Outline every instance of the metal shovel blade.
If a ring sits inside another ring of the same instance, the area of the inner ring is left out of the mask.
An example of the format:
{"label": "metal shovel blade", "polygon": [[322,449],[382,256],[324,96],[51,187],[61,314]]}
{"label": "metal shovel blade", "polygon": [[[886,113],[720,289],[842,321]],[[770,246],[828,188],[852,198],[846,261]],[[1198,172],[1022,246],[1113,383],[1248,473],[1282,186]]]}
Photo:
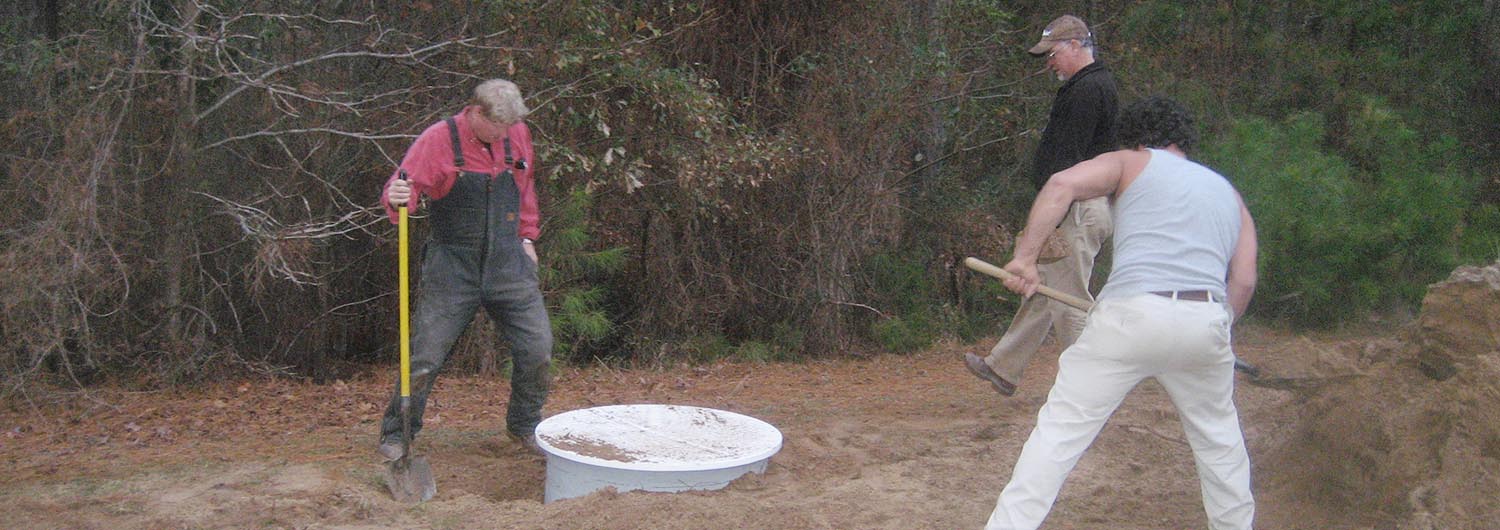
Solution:
{"label": "metal shovel blade", "polygon": [[399,502],[410,503],[424,502],[435,496],[437,489],[431,468],[425,457],[413,457],[408,455],[389,463],[387,468],[386,483],[393,497]]}

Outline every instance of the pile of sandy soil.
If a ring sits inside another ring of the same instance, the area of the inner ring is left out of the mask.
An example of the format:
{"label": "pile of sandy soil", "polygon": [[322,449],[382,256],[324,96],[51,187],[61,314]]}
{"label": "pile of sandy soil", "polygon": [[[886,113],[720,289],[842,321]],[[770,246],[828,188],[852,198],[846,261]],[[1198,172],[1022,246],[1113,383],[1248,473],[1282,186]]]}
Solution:
{"label": "pile of sandy soil", "polygon": [[[1376,528],[1417,529],[1494,528],[1500,525],[1500,503],[1493,502],[1500,487],[1500,265],[1458,268],[1447,280],[1430,286],[1417,321],[1392,338],[1330,348],[1314,345],[1306,351],[1280,356],[1277,367],[1292,374],[1281,382],[1298,396],[1284,411],[1297,420],[1262,441],[1269,449],[1254,465],[1262,504],[1305,506],[1303,523],[1307,527],[1361,522]],[[1345,506],[1342,514],[1312,507]]]}

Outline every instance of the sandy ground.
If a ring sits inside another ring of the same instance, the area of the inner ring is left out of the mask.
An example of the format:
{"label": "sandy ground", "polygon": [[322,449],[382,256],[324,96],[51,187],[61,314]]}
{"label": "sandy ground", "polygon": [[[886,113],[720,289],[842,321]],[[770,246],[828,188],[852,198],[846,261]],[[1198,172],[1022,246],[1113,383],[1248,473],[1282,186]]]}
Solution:
{"label": "sandy ground", "polygon": [[[675,493],[608,492],[543,504],[546,463],[500,437],[508,383],[492,377],[448,377],[440,380],[418,448],[433,462],[439,489],[436,499],[413,507],[390,500],[372,450],[389,376],[382,373],[324,385],[279,381],[246,381],[190,391],[135,393],[101,388],[61,406],[39,408],[19,402],[0,412],[0,503],[7,528],[796,528],[979,528],[987,519],[1056,372],[1055,349],[1037,357],[1016,397],[1002,398],[963,369],[960,352],[987,350],[988,344],[944,345],[913,356],[880,355],[793,364],[722,363],[645,371],[593,366],[560,370],[546,414],[605,404],[660,403],[710,407],[751,415],[778,426],[786,441],[764,474],[746,476],[720,491]],[[1371,373],[1343,359],[1399,349],[1399,342],[1378,332],[1305,335],[1255,328],[1237,330],[1237,352],[1279,378],[1268,386],[1251,385],[1240,375],[1235,395],[1252,457],[1260,528],[1420,529],[1410,506],[1382,509],[1359,480],[1339,481],[1307,454],[1359,475],[1360,463],[1326,446],[1340,443],[1307,427],[1309,407],[1338,415],[1338,407],[1316,407],[1333,388]],[[1161,388],[1148,381],[1130,396],[1071,475],[1044,528],[1174,529],[1206,527],[1191,457],[1173,408]],[[1437,528],[1487,528],[1491,494],[1445,499]],[[1498,477],[1495,457],[1481,452],[1465,465]],[[1310,367],[1308,359],[1322,363],[1317,373],[1277,367]],[[1325,449],[1310,453],[1302,443]]]}

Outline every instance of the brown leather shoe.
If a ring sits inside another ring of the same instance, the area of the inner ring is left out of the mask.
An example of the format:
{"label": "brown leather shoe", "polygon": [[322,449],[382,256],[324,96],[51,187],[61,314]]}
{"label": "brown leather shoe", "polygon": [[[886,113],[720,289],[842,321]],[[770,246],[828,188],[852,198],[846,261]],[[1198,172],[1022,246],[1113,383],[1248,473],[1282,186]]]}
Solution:
{"label": "brown leather shoe", "polygon": [[985,363],[983,359],[972,353],[966,352],[964,355],[965,365],[969,371],[978,377],[989,382],[997,392],[1004,396],[1013,396],[1016,391],[1016,386],[1002,378],[997,374]]}
{"label": "brown leather shoe", "polygon": [[506,432],[509,439],[518,444],[529,452],[533,453],[540,456],[545,456],[545,452],[540,447],[537,442],[534,434],[523,435],[507,430]]}

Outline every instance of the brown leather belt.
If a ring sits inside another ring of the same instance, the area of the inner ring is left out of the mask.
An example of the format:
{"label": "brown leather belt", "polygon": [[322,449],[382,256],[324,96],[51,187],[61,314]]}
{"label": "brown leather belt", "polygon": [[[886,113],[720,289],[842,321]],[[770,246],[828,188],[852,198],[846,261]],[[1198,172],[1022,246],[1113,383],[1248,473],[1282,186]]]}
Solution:
{"label": "brown leather belt", "polygon": [[1206,302],[1211,302],[1215,301],[1213,296],[1209,291],[1203,290],[1189,290],[1185,291],[1155,291],[1151,293],[1157,295],[1178,300],[1182,300]]}

